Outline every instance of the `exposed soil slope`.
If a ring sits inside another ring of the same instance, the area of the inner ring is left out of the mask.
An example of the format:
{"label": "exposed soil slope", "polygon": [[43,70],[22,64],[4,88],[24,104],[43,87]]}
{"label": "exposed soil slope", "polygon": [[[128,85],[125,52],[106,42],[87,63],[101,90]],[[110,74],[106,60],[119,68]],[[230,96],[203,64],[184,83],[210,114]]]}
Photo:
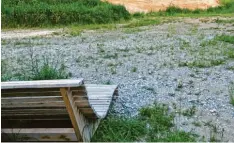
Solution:
{"label": "exposed soil slope", "polygon": [[184,8],[193,9],[197,9],[197,8],[201,9],[205,9],[209,7],[214,7],[219,5],[219,1],[217,0],[106,0],[109,2],[115,4],[119,4],[124,5],[127,9],[129,11],[132,13],[137,12],[146,12],[163,10],[167,8],[168,6],[173,5],[177,7]]}

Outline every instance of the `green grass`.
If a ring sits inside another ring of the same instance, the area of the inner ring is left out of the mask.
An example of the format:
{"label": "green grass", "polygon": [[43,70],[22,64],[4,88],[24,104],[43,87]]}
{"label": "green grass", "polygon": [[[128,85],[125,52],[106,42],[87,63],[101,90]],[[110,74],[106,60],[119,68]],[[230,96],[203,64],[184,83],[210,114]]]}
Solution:
{"label": "green grass", "polygon": [[154,104],[153,106],[142,108],[138,116],[133,118],[115,117],[109,117],[102,121],[93,138],[92,141],[101,142],[134,142],[138,141],[157,142],[184,142],[195,141],[195,137],[190,133],[183,132],[178,130],[174,128],[174,115],[168,113],[168,107],[164,105],[160,104]]}
{"label": "green grass", "polygon": [[196,60],[187,62],[183,62],[179,63],[179,66],[184,67],[182,66],[187,66],[191,68],[194,67],[204,68],[216,66],[220,65],[225,63],[225,60],[221,59],[212,59],[206,60],[202,59],[200,60]]}
{"label": "green grass", "polygon": [[228,19],[223,20],[219,19],[214,20],[217,22],[215,23],[219,23],[230,24],[234,24],[234,19],[226,20]]}
{"label": "green grass", "polygon": [[[4,0],[2,3],[2,9],[1,13],[2,23],[2,29],[12,28],[16,28],[45,27],[61,27],[65,25],[69,26],[72,25],[74,27],[67,31],[70,35],[75,36],[79,35],[82,29],[96,29],[105,28],[112,29],[116,28],[116,23],[125,23],[123,27],[128,28],[151,25],[156,25],[162,23],[161,19],[166,17],[170,18],[177,17],[190,17],[213,16],[218,16],[222,15],[227,16],[232,16],[234,12],[234,0],[222,0],[221,6],[209,8],[206,10],[202,10],[198,9],[194,10],[183,9],[171,6],[164,11],[155,12],[151,12],[146,14],[142,13],[137,13],[131,14],[126,10],[124,6],[117,5],[113,5],[109,3],[98,0],[64,0],[66,1],[58,0],[59,1],[53,0]],[[127,21],[132,18],[130,22]]]}
{"label": "green grass", "polygon": [[19,27],[39,27],[53,25],[53,26],[58,25],[82,24],[101,24],[110,23],[122,20],[122,19],[126,20],[130,18],[130,14],[123,6],[117,5],[113,5],[109,3],[105,2],[101,2],[100,0],[68,0],[64,1],[60,0],[59,1],[51,0],[41,0],[43,1],[35,0],[30,1],[28,0],[15,0],[17,1],[9,0],[4,0],[2,4],[2,17],[1,15],[2,21],[2,28]]}
{"label": "green grass", "polygon": [[221,41],[229,43],[234,44],[234,36],[228,35],[219,35],[221,36],[216,36],[216,40],[217,38],[220,42]]}
{"label": "green grass", "polygon": [[159,19],[152,18],[154,19],[150,18],[145,18],[141,19],[137,19],[132,21],[124,26],[122,27],[127,28],[131,28],[143,26],[153,25],[157,25],[161,23]]}

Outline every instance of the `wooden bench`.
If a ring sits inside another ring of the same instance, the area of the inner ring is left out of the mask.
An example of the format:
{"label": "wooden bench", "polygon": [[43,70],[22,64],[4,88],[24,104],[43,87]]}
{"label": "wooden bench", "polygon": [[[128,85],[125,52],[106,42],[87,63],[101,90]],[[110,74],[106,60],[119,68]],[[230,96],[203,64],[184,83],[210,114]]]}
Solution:
{"label": "wooden bench", "polygon": [[117,85],[106,85],[84,84],[83,79],[78,79],[74,80],[52,80],[30,81],[1,82],[1,94],[2,92],[1,101],[2,135],[10,135],[12,134],[27,135],[30,139],[38,141],[90,141],[101,120],[106,116],[112,100],[118,95]]}

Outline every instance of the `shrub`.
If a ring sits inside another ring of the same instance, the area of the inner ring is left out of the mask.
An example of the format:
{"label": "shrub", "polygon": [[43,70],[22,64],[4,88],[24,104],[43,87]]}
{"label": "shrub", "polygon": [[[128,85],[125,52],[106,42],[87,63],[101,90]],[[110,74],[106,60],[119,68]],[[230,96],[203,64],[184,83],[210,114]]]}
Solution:
{"label": "shrub", "polygon": [[126,20],[130,18],[130,14],[123,6],[117,5],[113,5],[109,3],[105,2],[101,2],[100,0],[64,0],[66,1],[60,0],[44,0],[40,1],[34,0],[18,0],[14,1],[10,0],[4,0],[2,8],[2,27],[16,27],[20,26],[31,27],[38,27],[52,25],[65,25],[74,23],[77,24],[92,24],[109,23],[117,21],[124,19]]}

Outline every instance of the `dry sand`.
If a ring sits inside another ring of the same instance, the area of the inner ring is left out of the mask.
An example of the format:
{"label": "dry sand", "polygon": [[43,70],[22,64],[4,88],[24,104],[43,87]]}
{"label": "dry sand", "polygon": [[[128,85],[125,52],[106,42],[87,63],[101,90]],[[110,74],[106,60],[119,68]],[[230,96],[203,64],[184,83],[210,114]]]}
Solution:
{"label": "dry sand", "polygon": [[165,10],[168,6],[173,5],[177,7],[184,8],[193,9],[197,9],[197,8],[201,9],[205,9],[210,7],[214,7],[219,5],[219,0],[105,0],[107,1],[114,4],[120,4],[125,6],[127,10],[131,12],[131,13],[138,12],[147,12],[154,11]]}

